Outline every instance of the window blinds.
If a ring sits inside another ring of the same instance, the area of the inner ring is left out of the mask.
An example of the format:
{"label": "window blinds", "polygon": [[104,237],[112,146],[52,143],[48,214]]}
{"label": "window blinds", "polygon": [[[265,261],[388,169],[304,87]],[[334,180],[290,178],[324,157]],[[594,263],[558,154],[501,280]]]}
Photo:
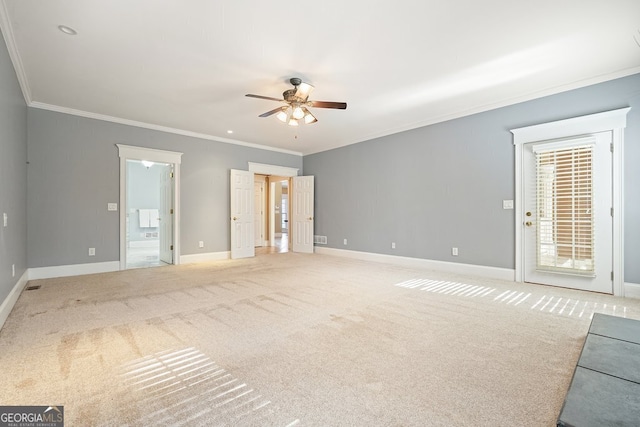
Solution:
{"label": "window blinds", "polygon": [[594,247],[593,176],[593,143],[570,147],[550,147],[536,150],[536,191],[537,223],[537,269],[571,274],[594,275]]}

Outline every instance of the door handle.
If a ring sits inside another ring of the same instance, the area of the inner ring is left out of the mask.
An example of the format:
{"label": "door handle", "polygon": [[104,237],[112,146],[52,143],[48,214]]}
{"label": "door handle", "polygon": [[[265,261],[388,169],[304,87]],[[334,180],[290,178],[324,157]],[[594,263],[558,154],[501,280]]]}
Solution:
{"label": "door handle", "polygon": [[534,224],[530,221],[526,221],[528,222],[525,222],[525,225],[528,227],[532,226]]}
{"label": "door handle", "polygon": [[313,220],[313,217],[309,217],[308,220]]}
{"label": "door handle", "polygon": [[236,219],[238,218],[234,216],[232,219],[234,221],[238,220]]}

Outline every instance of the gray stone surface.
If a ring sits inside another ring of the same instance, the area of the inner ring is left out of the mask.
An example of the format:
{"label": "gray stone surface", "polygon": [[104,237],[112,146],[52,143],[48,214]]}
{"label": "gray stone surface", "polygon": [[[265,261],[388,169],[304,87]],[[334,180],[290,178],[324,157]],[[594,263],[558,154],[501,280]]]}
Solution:
{"label": "gray stone surface", "polygon": [[633,343],[640,344],[640,322],[636,320],[612,316],[597,313],[595,314],[590,328],[589,333],[631,342]]}
{"label": "gray stone surface", "polygon": [[606,315],[596,313],[594,317],[561,412],[558,419],[558,426],[578,426],[582,427],[597,426],[640,426],[640,321]]}
{"label": "gray stone surface", "polygon": [[618,340],[591,334],[589,334],[585,343],[583,352],[578,364],[579,366],[613,376],[635,382],[640,384],[640,344],[636,344],[625,341]]}
{"label": "gray stone surface", "polygon": [[593,427],[614,426],[637,427],[640,423],[640,384],[620,379],[584,368],[578,367],[576,371],[558,423],[559,426]]}

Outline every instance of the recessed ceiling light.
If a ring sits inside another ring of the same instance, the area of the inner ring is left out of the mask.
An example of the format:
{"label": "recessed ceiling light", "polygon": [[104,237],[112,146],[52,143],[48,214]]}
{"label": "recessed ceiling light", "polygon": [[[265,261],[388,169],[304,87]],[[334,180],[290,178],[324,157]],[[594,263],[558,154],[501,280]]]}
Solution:
{"label": "recessed ceiling light", "polygon": [[227,130],[228,135],[229,134],[232,134],[233,132],[233,130]]}
{"label": "recessed ceiling light", "polygon": [[68,35],[77,35],[77,31],[70,27],[63,25],[59,25],[58,28],[60,31]]}

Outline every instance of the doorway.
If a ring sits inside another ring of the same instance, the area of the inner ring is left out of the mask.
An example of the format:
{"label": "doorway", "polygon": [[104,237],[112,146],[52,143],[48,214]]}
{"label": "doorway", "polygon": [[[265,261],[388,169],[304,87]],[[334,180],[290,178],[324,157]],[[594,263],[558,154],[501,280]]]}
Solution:
{"label": "doorway", "polygon": [[172,224],[168,219],[167,212],[171,209],[173,198],[170,183],[173,168],[171,164],[153,162],[145,160],[127,160],[126,217],[126,268],[139,268],[160,266],[173,263],[171,245]]}
{"label": "doorway", "polygon": [[179,210],[180,202],[179,185],[181,153],[116,144],[119,150],[120,164],[120,269],[151,267],[170,264],[179,264],[180,257],[179,232]]}
{"label": "doorway", "polygon": [[[298,169],[249,162],[249,171],[230,170],[230,215],[231,259],[253,257],[257,253],[287,252],[291,250],[295,252],[313,253],[313,177],[297,176]],[[267,236],[264,247],[258,247],[254,230],[260,225],[256,223],[256,212],[262,211],[254,206],[260,198],[257,189],[259,184],[254,179],[256,174],[265,175],[268,189],[266,209],[268,213]],[[279,194],[276,198],[276,183],[279,183]],[[279,214],[276,220],[276,206]],[[286,198],[281,197],[284,191]]]}
{"label": "doorway", "polygon": [[[623,220],[624,142],[624,130],[626,126],[626,116],[630,108],[609,111],[511,130],[515,147],[515,280],[610,293],[624,297],[624,224]],[[586,196],[586,191],[593,191],[589,199],[595,206],[588,207],[580,197]],[[584,185],[592,173],[593,187],[589,190]],[[607,255],[601,263],[596,257],[599,251]],[[562,193],[567,189],[574,193],[569,199]],[[566,201],[571,201],[573,208],[567,209]],[[587,167],[587,158],[595,164]]]}
{"label": "doorway", "polygon": [[611,132],[602,132],[596,134],[553,141],[536,142],[524,144],[524,198],[525,220],[523,225],[524,249],[524,282],[536,283],[612,294],[612,218],[610,213],[612,208],[611,161]]}
{"label": "doorway", "polygon": [[270,191],[269,210],[269,230],[271,238],[269,253],[285,253],[289,251],[291,234],[289,231],[289,189],[290,187],[289,178],[274,176],[269,176]]}

